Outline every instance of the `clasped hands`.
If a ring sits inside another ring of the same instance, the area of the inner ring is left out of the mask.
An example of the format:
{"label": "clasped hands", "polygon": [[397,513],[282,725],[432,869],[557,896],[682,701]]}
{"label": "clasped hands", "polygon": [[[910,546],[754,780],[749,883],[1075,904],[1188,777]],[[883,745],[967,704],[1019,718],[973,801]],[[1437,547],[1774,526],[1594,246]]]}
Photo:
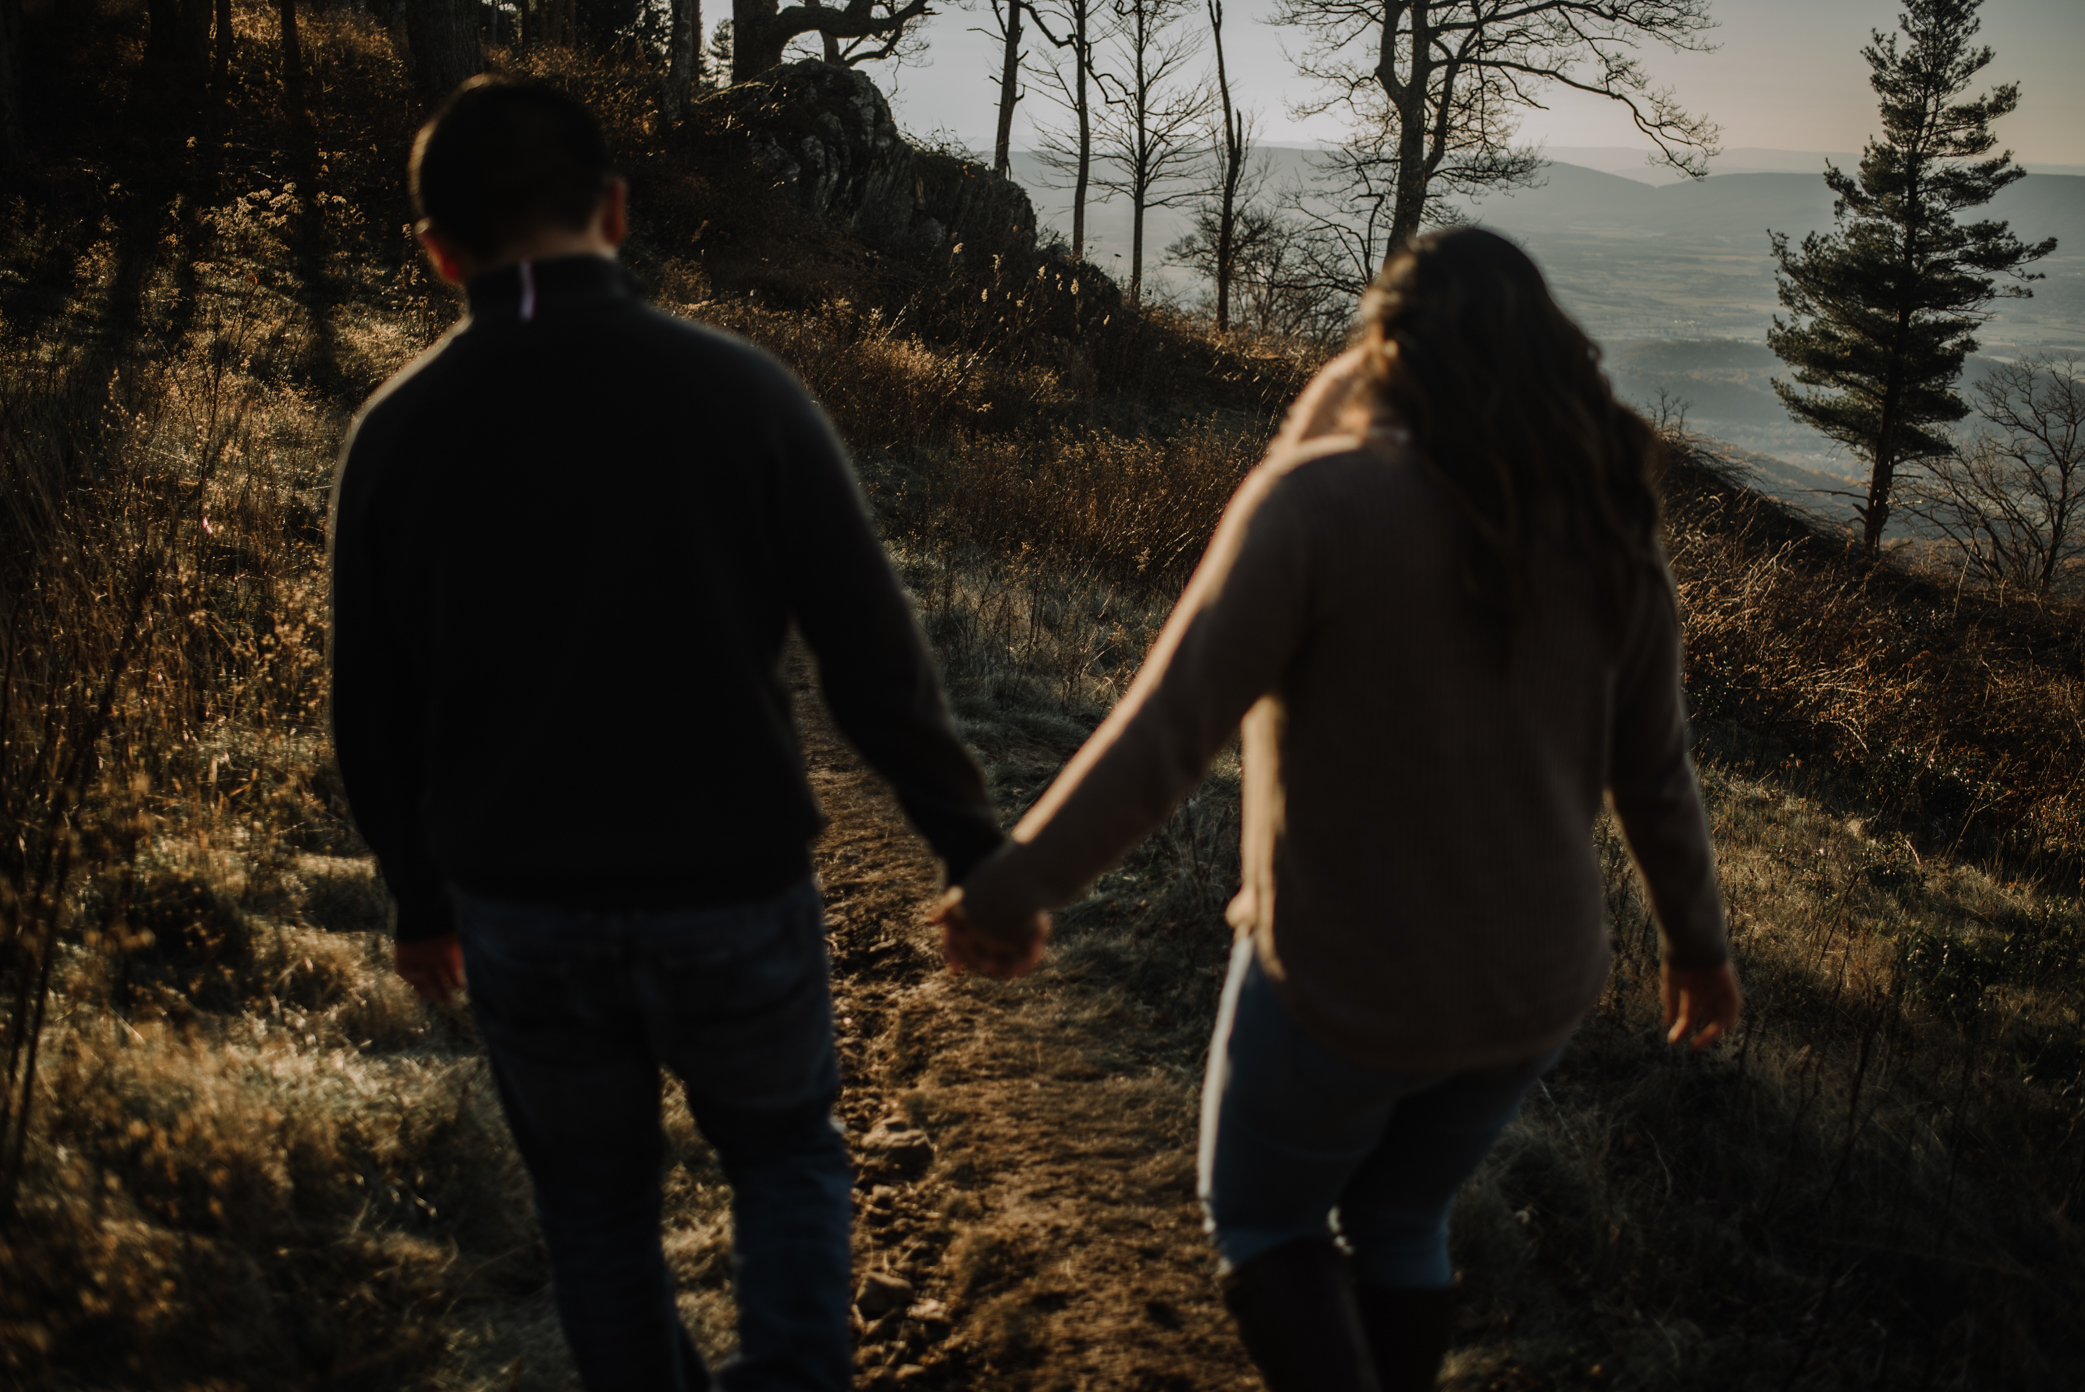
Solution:
{"label": "clasped hands", "polygon": [[951,968],[1005,981],[1024,976],[1041,962],[1050,932],[1050,920],[1045,913],[1035,912],[1027,918],[1025,933],[1009,936],[980,927],[966,907],[963,888],[950,888],[930,915],[929,921],[941,929],[943,957]]}

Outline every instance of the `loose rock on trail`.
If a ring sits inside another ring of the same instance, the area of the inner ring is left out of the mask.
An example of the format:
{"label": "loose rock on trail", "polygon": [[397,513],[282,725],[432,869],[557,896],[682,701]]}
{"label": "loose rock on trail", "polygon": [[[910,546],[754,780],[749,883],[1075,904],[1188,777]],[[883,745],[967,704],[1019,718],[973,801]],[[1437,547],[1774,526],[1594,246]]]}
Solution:
{"label": "loose rock on trail", "polygon": [[1245,1389],[1259,1386],[1222,1308],[1194,1194],[1195,1086],[1176,1066],[1140,1056],[1139,1043],[1110,1012],[1105,1040],[1080,1027],[1085,990],[1045,967],[1023,982],[1006,985],[948,972],[924,916],[937,891],[936,865],[883,786],[831,727],[804,662],[791,671],[807,766],[831,823],[815,849],[829,917],[843,1081],[840,1109],[857,1162],[856,1273],[857,1386],[874,1389]]}

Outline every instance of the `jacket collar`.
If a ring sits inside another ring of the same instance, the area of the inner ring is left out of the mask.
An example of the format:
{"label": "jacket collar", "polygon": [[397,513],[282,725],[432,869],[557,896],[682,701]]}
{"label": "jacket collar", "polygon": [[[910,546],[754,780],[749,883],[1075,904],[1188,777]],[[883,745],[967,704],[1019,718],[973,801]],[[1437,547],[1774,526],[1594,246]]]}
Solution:
{"label": "jacket collar", "polygon": [[471,318],[477,320],[528,322],[571,306],[628,298],[634,293],[629,276],[617,262],[600,255],[580,254],[539,261],[521,261],[483,273],[469,280],[466,291]]}

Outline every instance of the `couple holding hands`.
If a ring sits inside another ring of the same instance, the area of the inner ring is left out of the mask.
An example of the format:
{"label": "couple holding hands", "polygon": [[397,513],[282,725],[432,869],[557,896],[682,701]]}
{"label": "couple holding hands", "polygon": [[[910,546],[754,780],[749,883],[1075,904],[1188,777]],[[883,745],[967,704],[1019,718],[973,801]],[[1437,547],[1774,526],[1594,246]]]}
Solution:
{"label": "couple holding hands", "polygon": [[397,900],[398,969],[425,995],[445,1000],[465,979],[513,1136],[530,1172],[563,1327],[589,1389],[696,1389],[712,1380],[680,1324],[660,1243],[660,1066],[674,1069],[732,1184],[740,1348],[714,1375],[729,1390],[849,1387],[851,1165],[830,1113],[838,1088],[824,933],[807,847],[818,826],[778,669],[792,624],[814,653],[830,711],[947,865],[951,889],[934,913],[953,966],[1011,978],[1041,960],[1048,918],[1165,818],[1243,725],[1242,883],[1227,915],[1237,937],[1210,1050],[1198,1169],[1225,1302],[1273,1392],[1433,1387],[1453,1323],[1446,1223],[1455,1195],[1599,995],[1608,966],[1604,897],[1590,833],[1609,799],[1661,926],[1670,1038],[1702,1047],[1734,1027],[1739,1008],[1707,826],[1688,753],[1675,594],[1657,535],[1657,436],[1611,393],[1594,349],[1512,243],[1476,228],[1429,234],[1395,253],[1363,300],[1356,345],[1318,374],[1237,494],[1127,695],[1008,836],[950,725],[932,664],[829,425],[787,371],[742,342],[646,308],[616,265],[626,201],[590,114],[547,87],[475,79],[421,131],[410,173],[427,253],[470,302],[459,328],[384,388],[359,417],[336,479],[333,544],[335,735],[350,806]]}

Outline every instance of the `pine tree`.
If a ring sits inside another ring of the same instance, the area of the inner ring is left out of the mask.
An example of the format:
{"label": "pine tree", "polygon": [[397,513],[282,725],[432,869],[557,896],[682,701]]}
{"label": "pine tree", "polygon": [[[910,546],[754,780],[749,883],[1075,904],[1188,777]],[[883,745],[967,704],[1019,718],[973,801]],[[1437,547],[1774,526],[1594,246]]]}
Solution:
{"label": "pine tree", "polygon": [[2055,238],[2028,247],[2001,221],[1956,222],[1956,214],[1982,205],[2026,173],[2007,152],[1993,156],[1992,122],[2018,108],[2019,85],[2004,84],[1973,100],[1958,100],[1994,55],[1988,46],[1972,46],[1980,0],[1907,0],[1898,35],[1873,31],[1873,43],[1862,50],[1879,100],[1884,134],[1867,142],[1857,176],[1828,165],[1824,180],[1837,196],[1834,231],[1809,234],[1795,251],[1784,234],[1771,233],[1780,299],[1791,319],[1776,318],[1767,343],[1794,371],[1794,384],[1776,379],[1774,387],[1792,415],[1870,461],[1867,502],[1858,508],[1868,552],[1875,553],[1890,515],[1892,490],[1899,466],[1946,453],[1950,443],[1937,429],[1966,416],[1968,407],[1952,389],[1993,299],[2030,295],[2022,267],[2055,249]]}

